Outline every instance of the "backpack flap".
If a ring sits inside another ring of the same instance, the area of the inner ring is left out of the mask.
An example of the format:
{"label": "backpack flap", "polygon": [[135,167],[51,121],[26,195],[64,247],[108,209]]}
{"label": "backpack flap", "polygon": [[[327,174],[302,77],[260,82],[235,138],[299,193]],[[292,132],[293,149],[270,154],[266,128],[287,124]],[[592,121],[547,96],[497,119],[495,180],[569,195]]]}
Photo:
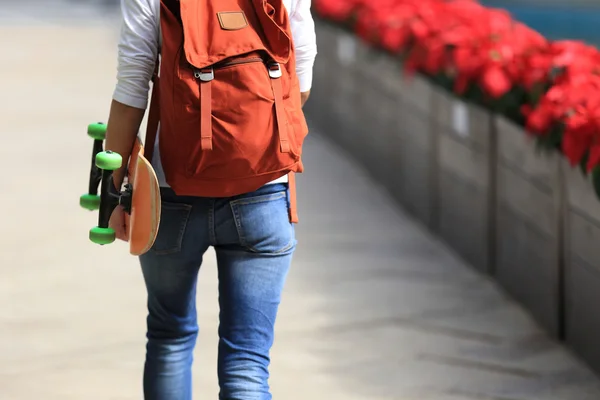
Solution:
{"label": "backpack flap", "polygon": [[279,0],[210,0],[199,1],[195,0],[180,0],[181,19],[183,27],[185,57],[190,64],[199,69],[218,63],[226,59],[254,52],[266,52],[272,60],[281,63],[285,63],[289,60],[292,41],[286,32],[289,28],[289,22],[284,4]]}

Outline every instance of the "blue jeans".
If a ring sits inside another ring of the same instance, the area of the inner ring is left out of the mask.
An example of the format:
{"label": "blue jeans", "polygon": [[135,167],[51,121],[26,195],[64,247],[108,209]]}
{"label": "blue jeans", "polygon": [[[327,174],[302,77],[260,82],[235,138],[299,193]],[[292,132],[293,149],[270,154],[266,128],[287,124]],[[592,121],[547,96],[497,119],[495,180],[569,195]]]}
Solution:
{"label": "blue jeans", "polygon": [[187,400],[192,398],[192,361],[198,330],[196,307],[196,283],[203,256],[210,245],[215,248],[218,266],[220,317],[218,358],[219,400],[267,400],[272,398],[268,384],[270,353],[274,338],[274,326],[284,284],[296,244],[293,225],[289,221],[287,184],[268,184],[255,192],[230,198],[206,198],[177,196],[171,189],[162,188],[162,215],[158,236],[152,250],[140,257],[141,264],[148,294],[147,345],[144,379],[144,392],[146,400]]}

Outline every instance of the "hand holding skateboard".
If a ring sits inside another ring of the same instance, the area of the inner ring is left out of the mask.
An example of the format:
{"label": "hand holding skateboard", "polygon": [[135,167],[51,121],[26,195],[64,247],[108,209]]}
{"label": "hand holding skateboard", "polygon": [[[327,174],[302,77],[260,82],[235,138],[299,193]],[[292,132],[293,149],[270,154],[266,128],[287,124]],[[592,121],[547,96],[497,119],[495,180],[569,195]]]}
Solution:
{"label": "hand holding skateboard", "polygon": [[[98,225],[90,230],[89,237],[92,242],[102,245],[113,243],[116,237],[115,230],[109,226],[111,216],[116,207],[122,207],[125,214],[126,236],[130,245],[130,253],[134,255],[142,255],[152,247],[157,235],[160,219],[160,190],[155,173],[151,165],[144,156],[144,150],[139,138],[136,139],[128,166],[123,190],[116,189],[113,182],[113,171],[121,168],[123,161],[120,154],[109,151],[104,151],[103,144],[106,134],[106,125],[98,123],[88,125],[88,136],[94,139],[88,192],[80,197],[80,206],[87,210],[99,210]],[[100,185],[100,194],[97,193]]]}

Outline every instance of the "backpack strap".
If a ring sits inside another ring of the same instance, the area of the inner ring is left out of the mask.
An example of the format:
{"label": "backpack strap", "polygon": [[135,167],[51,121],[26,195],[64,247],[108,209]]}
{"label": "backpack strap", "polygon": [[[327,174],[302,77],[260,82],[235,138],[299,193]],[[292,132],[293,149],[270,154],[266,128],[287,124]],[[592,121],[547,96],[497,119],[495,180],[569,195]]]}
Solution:
{"label": "backpack strap", "polygon": [[298,223],[299,221],[297,210],[297,200],[295,172],[290,172],[288,175],[289,199],[289,217],[291,223]]}
{"label": "backpack strap", "polygon": [[197,70],[194,72],[195,78],[200,81],[200,122],[201,150],[212,150],[212,101],[212,95],[211,82],[214,78],[214,68],[206,68],[201,70]]}
{"label": "backpack strap", "polygon": [[281,80],[282,73],[280,65],[275,62],[267,63],[267,66],[271,80],[271,84],[273,92],[276,120],[280,142],[280,149],[282,153],[290,153],[290,148],[288,134],[288,126],[285,115],[283,100],[283,90]]}
{"label": "backpack strap", "polygon": [[159,59],[157,59],[154,73],[151,80],[153,82],[151,98],[146,133],[144,150],[145,158],[151,163],[160,120],[160,111],[159,106],[160,102],[159,81]]}
{"label": "backpack strap", "polygon": [[[283,153],[289,153],[290,149],[288,131],[289,126],[284,113],[283,94],[281,79],[279,79],[282,75],[281,68],[278,63],[270,62],[267,66],[271,80],[271,84],[273,92],[276,120],[280,143],[280,151]],[[295,172],[290,172],[288,175],[289,199],[289,218],[291,223],[298,223],[297,204],[297,200]]]}

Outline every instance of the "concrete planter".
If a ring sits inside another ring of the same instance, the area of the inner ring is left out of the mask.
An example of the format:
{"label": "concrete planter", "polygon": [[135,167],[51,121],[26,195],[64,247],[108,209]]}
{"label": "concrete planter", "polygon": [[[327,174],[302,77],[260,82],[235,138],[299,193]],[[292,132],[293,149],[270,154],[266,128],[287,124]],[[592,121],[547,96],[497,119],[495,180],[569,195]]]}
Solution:
{"label": "concrete planter", "polygon": [[562,338],[598,371],[600,371],[600,315],[597,311],[600,297],[600,202],[594,193],[591,183],[579,170],[568,167],[558,154],[541,154],[522,130],[508,121],[474,105],[468,105],[418,76],[408,80],[403,77],[400,61],[362,42],[351,33],[317,19],[318,56],[315,66],[313,94],[307,106],[307,115],[319,132],[344,149],[394,195],[404,208],[439,234],[454,250],[479,271],[492,275],[516,299],[523,304],[547,331]]}
{"label": "concrete planter", "polygon": [[552,334],[559,335],[561,318],[562,240],[562,208],[564,204],[560,166],[561,160],[559,153],[542,153],[536,149],[534,141],[519,127],[502,117],[496,117],[497,151],[496,183],[497,185],[495,275],[500,284],[515,298],[526,307],[538,322]]}
{"label": "concrete planter", "polygon": [[431,117],[435,122],[439,137],[438,152],[439,172],[437,181],[438,189],[438,233],[460,255],[478,270],[490,274],[492,267],[493,233],[494,172],[495,140],[491,114],[481,108],[466,104],[441,90],[436,90],[435,95],[436,111]]}
{"label": "concrete planter", "polygon": [[323,134],[346,151],[366,168],[374,178],[383,184],[409,212],[428,225],[432,223],[433,209],[433,172],[435,168],[434,132],[431,127],[432,99],[432,85],[419,77],[404,80],[401,62],[363,42],[344,30],[317,20],[317,34],[320,57],[316,61],[311,99],[307,104],[307,113]]}
{"label": "concrete planter", "polygon": [[415,76],[404,80],[404,88],[397,95],[403,105],[398,115],[399,120],[392,143],[394,154],[391,160],[391,167],[395,178],[390,181],[390,191],[405,209],[428,227],[433,228],[436,224],[436,176],[438,170],[437,159],[437,137],[434,123],[431,116],[436,114],[433,94],[434,90],[431,84],[419,76]]}
{"label": "concrete planter", "polygon": [[366,167],[376,179],[383,181],[388,179],[389,167],[389,155],[393,154],[389,142],[397,130],[401,106],[398,93],[402,83],[400,76],[400,64],[381,52],[372,48],[358,39],[352,34],[329,24],[317,20],[317,37],[320,56],[316,59],[311,98],[306,107],[307,113],[319,128],[320,132],[349,153]]}
{"label": "concrete planter", "polygon": [[[319,53],[326,56],[317,57],[315,62],[313,76],[313,81],[310,101],[307,102],[305,109],[309,122],[313,125],[317,125],[321,131],[326,132],[328,137],[335,141],[341,130],[338,124],[337,118],[340,108],[332,99],[344,98],[342,91],[346,89],[340,84],[344,81],[340,78],[340,75],[347,75],[351,72],[347,68],[343,68],[338,57],[336,55],[338,40],[341,36],[348,39],[352,38],[350,34],[333,25],[324,23],[317,23],[317,36]],[[337,75],[330,73],[330,71],[338,71]]]}
{"label": "concrete planter", "polygon": [[576,168],[572,168],[563,162],[567,199],[567,208],[565,214],[565,279],[564,283],[565,299],[565,335],[567,343],[583,358],[598,371],[600,371],[600,314],[598,310],[600,299],[600,204],[594,192],[590,179],[584,177],[580,170]]}
{"label": "concrete planter", "polygon": [[344,84],[355,85],[361,89],[354,92],[353,107],[347,111],[356,119],[352,121],[353,126],[359,133],[349,138],[351,142],[348,148],[358,161],[362,163],[375,179],[383,183],[394,181],[396,173],[390,163],[397,155],[394,142],[400,131],[403,122],[404,110],[401,95],[404,89],[404,83],[401,74],[401,63],[390,56],[359,41],[357,45],[357,58],[353,66],[353,82]]}

